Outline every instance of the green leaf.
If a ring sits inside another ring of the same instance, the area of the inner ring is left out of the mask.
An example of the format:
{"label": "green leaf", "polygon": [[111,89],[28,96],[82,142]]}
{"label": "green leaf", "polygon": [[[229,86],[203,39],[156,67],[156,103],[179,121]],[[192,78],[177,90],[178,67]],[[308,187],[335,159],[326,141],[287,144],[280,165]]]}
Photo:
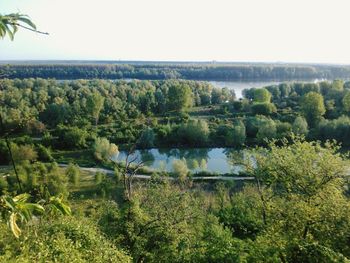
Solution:
{"label": "green leaf", "polygon": [[25,194],[16,195],[18,196],[13,197],[14,202],[26,202],[30,197],[31,196],[27,193],[23,193]]}
{"label": "green leaf", "polygon": [[53,197],[50,198],[50,203],[54,209],[58,210],[59,211],[64,215],[70,215],[71,213],[71,208],[67,205],[63,203],[62,198],[53,196]]}

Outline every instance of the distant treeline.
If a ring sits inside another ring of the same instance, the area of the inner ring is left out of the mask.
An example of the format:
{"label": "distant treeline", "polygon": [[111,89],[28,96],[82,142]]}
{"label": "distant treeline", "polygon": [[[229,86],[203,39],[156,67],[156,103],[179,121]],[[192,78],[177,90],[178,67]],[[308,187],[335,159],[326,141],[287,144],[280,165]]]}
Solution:
{"label": "distant treeline", "polygon": [[91,79],[95,78],[110,79],[146,79],[150,80],[177,79],[200,80],[220,80],[224,81],[257,80],[298,80],[318,78],[325,79],[350,78],[350,66],[320,65],[300,65],[266,64],[227,64],[223,63],[211,64],[196,63],[190,64],[173,63],[165,64],[147,64],[143,63],[137,64],[68,64],[24,64],[0,65],[0,72],[8,78],[45,78],[68,79]]}

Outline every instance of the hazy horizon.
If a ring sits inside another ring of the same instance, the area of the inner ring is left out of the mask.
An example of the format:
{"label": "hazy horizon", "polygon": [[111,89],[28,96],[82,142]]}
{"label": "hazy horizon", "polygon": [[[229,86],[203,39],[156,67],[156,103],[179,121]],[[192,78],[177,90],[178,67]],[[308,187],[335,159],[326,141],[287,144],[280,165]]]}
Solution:
{"label": "hazy horizon", "polygon": [[347,49],[350,45],[350,37],[346,35],[347,30],[347,12],[349,5],[348,1],[342,0],[325,1],[279,0],[237,0],[233,1],[223,0],[202,2],[198,0],[184,1],[151,0],[147,1],[136,0],[124,1],[103,0],[97,1],[69,0],[56,1],[34,0],[29,1],[11,0],[3,0],[0,9],[0,13],[20,12],[29,15],[41,31],[50,32],[49,37],[22,30],[16,36],[15,41],[6,40],[0,42],[0,61],[18,60],[23,61],[42,60],[115,61],[178,62],[257,63],[308,64],[350,64],[350,53]]}
{"label": "hazy horizon", "polygon": [[157,64],[214,64],[213,65],[217,64],[230,65],[228,64],[237,65],[279,65],[304,66],[302,65],[309,66],[350,66],[350,63],[338,63],[316,62],[299,62],[277,61],[208,61],[204,60],[200,61],[170,60],[122,60],[102,59],[104,60],[96,59],[0,59],[0,64],[18,64],[22,63],[45,64],[53,62],[59,64],[69,63],[74,64],[84,63],[109,64],[139,64],[137,63],[150,64],[154,63]]}

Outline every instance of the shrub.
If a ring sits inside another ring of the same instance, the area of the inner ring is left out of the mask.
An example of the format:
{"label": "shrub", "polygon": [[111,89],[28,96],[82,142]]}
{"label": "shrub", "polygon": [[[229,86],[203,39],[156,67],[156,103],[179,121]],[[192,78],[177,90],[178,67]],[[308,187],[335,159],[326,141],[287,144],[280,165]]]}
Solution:
{"label": "shrub", "polygon": [[69,181],[75,186],[77,186],[79,183],[80,177],[80,173],[79,166],[74,164],[70,163],[67,168],[66,170],[66,174],[68,178]]}
{"label": "shrub", "polygon": [[251,108],[253,114],[256,115],[271,115],[271,114],[276,112],[277,111],[276,106],[272,103],[266,102],[264,103],[255,103]]}
{"label": "shrub", "polygon": [[104,138],[96,138],[93,147],[94,151],[94,155],[97,161],[108,161],[115,155],[119,153],[117,145],[114,144],[109,142],[108,139]]}
{"label": "shrub", "polygon": [[186,178],[189,172],[189,170],[187,166],[186,160],[182,159],[184,160],[175,159],[172,164],[173,168],[173,171],[175,175],[180,181],[184,181]]}

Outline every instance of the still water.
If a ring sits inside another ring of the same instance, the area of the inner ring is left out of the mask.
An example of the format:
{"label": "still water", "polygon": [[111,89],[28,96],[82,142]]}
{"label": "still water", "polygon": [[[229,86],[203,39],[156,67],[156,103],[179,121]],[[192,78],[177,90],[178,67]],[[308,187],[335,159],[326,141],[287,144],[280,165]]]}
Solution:
{"label": "still water", "polygon": [[[185,160],[190,171],[194,173],[202,171],[206,171],[219,174],[230,173],[237,173],[244,169],[239,165],[234,164],[232,160],[235,158],[240,158],[244,153],[231,148],[203,148],[179,149],[175,149],[159,149],[137,150],[134,156],[138,158],[138,161],[142,160],[148,168],[160,171],[166,171],[170,172],[173,171],[173,164],[174,160]],[[126,152],[122,151],[112,159],[122,162],[125,161],[126,156]]]}
{"label": "still water", "polygon": [[272,85],[277,85],[281,83],[283,83],[278,81],[262,82],[250,82],[230,81],[209,81],[213,86],[222,88],[226,87],[229,89],[233,89],[235,92],[236,96],[238,99],[243,98],[242,91],[245,89],[256,88],[260,88]]}

